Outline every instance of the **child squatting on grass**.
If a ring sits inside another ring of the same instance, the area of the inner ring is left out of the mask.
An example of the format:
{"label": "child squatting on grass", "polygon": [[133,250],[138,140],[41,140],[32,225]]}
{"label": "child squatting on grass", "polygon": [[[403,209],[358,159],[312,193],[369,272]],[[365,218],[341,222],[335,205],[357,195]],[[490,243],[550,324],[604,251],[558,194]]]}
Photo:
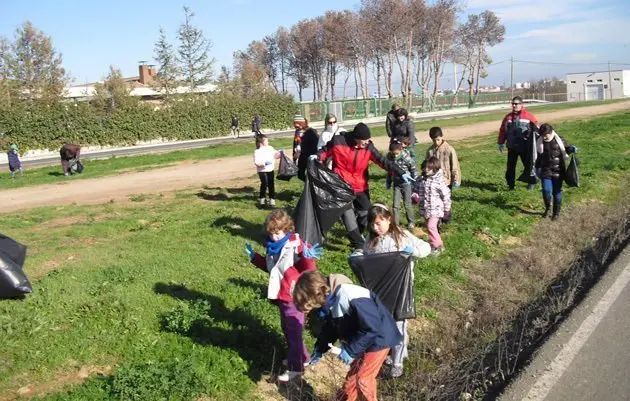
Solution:
{"label": "child squatting on grass", "polygon": [[22,176],[22,167],[20,158],[19,153],[19,149],[16,144],[12,144],[8,153],[7,152],[9,169],[11,173],[11,178],[15,178],[15,172],[18,171]]}
{"label": "child squatting on grass", "polygon": [[451,217],[451,199],[450,190],[445,183],[439,160],[435,157],[432,157],[422,163],[422,174],[421,179],[416,179],[415,193],[415,197],[420,206],[420,214],[425,218],[429,235],[429,242],[432,248],[431,255],[436,256],[444,251],[444,246],[438,228],[439,221],[449,222]]}
{"label": "child squatting on grass", "polygon": [[401,336],[391,314],[374,293],[363,287],[353,284],[346,276],[334,274],[325,277],[316,271],[307,271],[302,274],[297,282],[293,293],[296,306],[301,312],[308,312],[319,307],[318,315],[325,320],[311,356],[311,364],[316,363],[330,348],[329,343],[333,343],[339,338],[342,342],[342,350],[338,357],[346,364],[351,364],[342,388],[337,393],[334,399],[351,401],[359,399],[373,401],[377,400],[377,383],[376,378],[391,348],[401,341]]}
{"label": "child squatting on grass", "polygon": [[[422,258],[428,256],[432,250],[428,243],[416,237],[408,231],[405,230],[393,221],[392,215],[386,205],[379,203],[374,203],[368,212],[368,226],[369,234],[364,249],[364,255],[393,252],[402,252],[417,258]],[[400,377],[403,373],[403,360],[408,357],[408,353],[407,349],[409,340],[406,320],[396,321],[397,328],[402,336],[402,340],[391,349],[391,359],[392,367],[390,373],[391,377]],[[412,274],[413,280],[413,262],[411,262]]]}
{"label": "child squatting on grass", "polygon": [[273,207],[275,204],[274,159],[280,159],[282,150],[278,152],[271,146],[269,145],[267,136],[262,134],[256,137],[256,149],[254,153],[254,160],[261,183],[259,193],[259,205],[263,208],[266,204],[266,194],[268,189],[269,199],[269,206]]}
{"label": "child squatting on grass", "polygon": [[[386,179],[386,188],[389,189],[393,186],[393,214],[395,223],[400,225],[400,218],[399,205],[402,198],[406,213],[409,229],[413,229],[415,226],[414,212],[411,198],[412,196],[412,184],[406,182],[400,177],[393,172],[389,172]],[[405,147],[405,143],[408,143],[408,138],[404,137],[398,137],[391,140],[389,148],[388,159],[397,164],[404,172],[409,174],[414,181],[416,178],[416,164],[414,159]]]}
{"label": "child squatting on grass", "polygon": [[543,218],[549,217],[553,195],[553,205],[552,220],[558,219],[560,212],[562,200],[562,187],[567,165],[568,155],[577,151],[576,146],[568,146],[565,140],[555,132],[550,124],[545,123],[540,126],[538,139],[536,144],[537,156],[535,163],[536,173],[542,182],[542,192],[545,209],[543,214]]}
{"label": "child squatting on grass", "polygon": [[443,172],[445,181],[449,188],[455,187],[459,187],[461,183],[461,173],[458,158],[455,149],[443,139],[443,133],[441,127],[432,127],[429,131],[429,135],[433,143],[427,150],[425,160],[427,160],[432,157],[436,157],[439,160],[441,168]]}
{"label": "child squatting on grass", "polygon": [[313,259],[318,259],[322,253],[322,248],[319,244],[309,247],[294,231],[294,222],[286,211],[278,209],[271,212],[265,220],[264,227],[268,235],[266,242],[266,253],[264,257],[254,251],[250,244],[246,243],[245,250],[252,264],[269,273],[268,293],[267,297],[279,307],[282,328],[288,347],[288,353],[286,362],[287,370],[277,377],[278,381],[286,382],[303,374],[304,366],[308,364],[309,356],[303,341],[304,314],[295,308],[291,292],[301,272],[317,269]]}

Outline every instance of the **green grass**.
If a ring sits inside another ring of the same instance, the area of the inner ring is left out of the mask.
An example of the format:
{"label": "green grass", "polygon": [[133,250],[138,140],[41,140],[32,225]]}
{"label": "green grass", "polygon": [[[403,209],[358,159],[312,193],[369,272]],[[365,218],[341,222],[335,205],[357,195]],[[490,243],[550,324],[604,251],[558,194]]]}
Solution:
{"label": "green grass", "polygon": [[[47,400],[190,399],[201,393],[217,399],[257,399],[256,382],[274,366],[277,372],[284,348],[277,309],[265,299],[267,275],[248,263],[242,244],[249,240],[262,253],[262,223],[267,212],[254,207],[257,196],[255,187],[244,188],[178,193],[174,200],[155,195],[136,194],[132,203],[41,208],[0,217],[3,233],[29,246],[25,270],[33,282],[34,293],[19,301],[0,301],[0,394],[31,383],[51,382],[81,366],[116,366],[111,376],[94,377],[80,385],[42,397]],[[424,305],[436,298],[457,305],[464,301],[456,288],[467,283],[463,267],[468,261],[493,258],[506,252],[501,240],[510,237],[528,237],[540,217],[531,213],[543,211],[539,191],[525,191],[523,183],[516,191],[508,192],[503,177],[506,156],[495,151],[495,135],[452,143],[460,156],[464,184],[454,192],[453,221],[443,230],[447,252],[440,257],[416,262],[416,299],[422,316],[440,320],[439,314]],[[630,179],[630,113],[619,113],[594,120],[557,124],[556,130],[580,150],[583,187],[565,190],[566,206],[595,199],[611,203],[618,198],[620,185]],[[334,226],[319,267],[324,273],[339,272],[352,276],[347,263],[349,247],[341,226]],[[292,207],[299,197],[300,181],[278,182],[280,206]],[[371,168],[372,199],[391,203],[391,194],[385,190],[383,170]],[[312,333],[306,332],[307,344],[313,344]]]}
{"label": "green grass", "polygon": [[[83,161],[86,168],[83,174],[73,176],[69,178],[63,177],[60,165],[30,169],[25,169],[24,176],[9,180],[9,173],[0,176],[0,190],[5,189],[36,185],[65,182],[70,179],[74,180],[99,177],[119,174],[131,171],[143,171],[153,169],[170,167],[179,162],[186,161],[197,161],[252,154],[253,140],[232,144],[215,145],[197,149],[176,151],[128,157],[115,157],[100,160],[84,159]],[[472,116],[435,119],[416,123],[417,132],[427,131],[439,121],[440,127],[453,127],[471,124],[479,122],[496,121],[498,126],[506,111],[480,113]],[[540,106],[534,108],[535,113],[598,105],[619,102],[617,101],[606,101],[604,102],[587,102],[559,104]],[[292,145],[292,138],[273,138],[272,145],[278,149],[290,149]],[[384,127],[371,128],[374,136],[382,136],[386,134]]]}

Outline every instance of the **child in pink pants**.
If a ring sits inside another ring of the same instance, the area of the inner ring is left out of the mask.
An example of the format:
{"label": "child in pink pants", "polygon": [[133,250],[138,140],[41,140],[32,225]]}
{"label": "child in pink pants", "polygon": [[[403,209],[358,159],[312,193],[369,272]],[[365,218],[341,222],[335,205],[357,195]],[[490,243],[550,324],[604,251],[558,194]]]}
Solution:
{"label": "child in pink pants", "polygon": [[431,157],[422,163],[422,179],[417,179],[415,191],[417,195],[415,196],[420,204],[420,214],[425,218],[429,235],[429,242],[432,248],[431,255],[436,256],[444,251],[444,246],[438,230],[438,226],[440,219],[446,222],[450,221],[451,209],[451,201],[450,190],[447,185],[442,171],[440,167],[440,161],[435,157]]}

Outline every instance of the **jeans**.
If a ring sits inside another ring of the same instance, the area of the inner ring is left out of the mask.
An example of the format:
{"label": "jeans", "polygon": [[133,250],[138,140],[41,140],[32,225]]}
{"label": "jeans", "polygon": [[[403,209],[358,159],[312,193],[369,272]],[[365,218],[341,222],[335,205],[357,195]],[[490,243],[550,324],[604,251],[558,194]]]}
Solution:
{"label": "jeans", "polygon": [[505,177],[507,183],[510,188],[514,188],[515,184],[516,172],[516,166],[519,156],[522,163],[525,168],[527,155],[523,152],[517,152],[508,148],[507,163]]}
{"label": "jeans", "polygon": [[403,367],[403,360],[408,357],[408,347],[409,339],[407,329],[407,320],[402,320],[400,321],[396,321],[396,325],[398,329],[402,336],[401,341],[391,349],[391,353],[392,359],[394,366]]}
{"label": "jeans", "polygon": [[261,182],[259,194],[259,199],[264,199],[268,188],[268,190],[270,199],[275,199],[275,188],[274,175],[274,171],[269,172],[259,172],[258,174]]}
{"label": "jeans", "polygon": [[287,363],[289,371],[304,372],[304,363],[309,361],[309,354],[303,342],[304,314],[296,309],[294,302],[277,301],[280,311],[281,325],[288,347]]}
{"label": "jeans", "polygon": [[563,182],[561,178],[542,178],[542,191],[544,199],[550,202],[553,195],[554,202],[558,203],[558,204],[562,202],[562,188]]}
{"label": "jeans", "polygon": [[401,199],[403,199],[408,223],[411,224],[415,223],[414,212],[412,203],[411,198],[412,192],[412,188],[410,183],[399,185],[395,185],[393,191],[393,214],[394,220],[396,224],[400,224],[400,216],[399,207]]}

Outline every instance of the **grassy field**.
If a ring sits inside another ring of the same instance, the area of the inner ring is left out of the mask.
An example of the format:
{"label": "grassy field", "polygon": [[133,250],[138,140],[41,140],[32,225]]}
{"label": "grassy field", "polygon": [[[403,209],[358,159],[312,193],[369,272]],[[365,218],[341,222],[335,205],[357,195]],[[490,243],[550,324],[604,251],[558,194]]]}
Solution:
{"label": "grassy field", "polygon": [[[11,399],[16,390],[28,386],[31,395],[41,393],[42,400],[188,400],[203,395],[215,400],[259,400],[256,383],[273,368],[277,372],[284,348],[277,309],[265,299],[267,275],[249,264],[242,247],[245,241],[253,242],[257,251],[263,252],[262,223],[267,212],[255,208],[257,182],[252,181],[243,187],[180,192],[171,197],[138,194],[131,203],[43,208],[0,217],[3,232],[30,247],[25,270],[33,282],[34,293],[22,300],[0,301],[0,395],[0,400]],[[526,191],[523,184],[515,191],[508,191],[503,179],[505,156],[494,150],[495,135],[491,135],[453,143],[459,153],[463,177],[462,187],[454,191],[453,221],[443,230],[447,252],[437,258],[420,260],[416,265],[416,299],[421,317],[439,320],[439,313],[425,306],[437,298],[456,305],[465,301],[456,288],[467,283],[465,263],[502,256],[516,239],[532,235],[542,209],[540,191]],[[597,202],[613,203],[618,197],[621,184],[630,180],[630,113],[620,113],[592,120],[560,124],[555,129],[579,148],[583,187],[565,190],[565,208],[578,203]],[[317,266],[325,273],[340,272],[353,277],[346,260],[350,250],[341,226],[336,225],[325,246],[326,254]],[[278,182],[279,206],[291,208],[299,198],[300,182],[294,179],[290,183]],[[391,203],[391,194],[385,190],[383,170],[371,169],[372,199]],[[126,168],[134,168],[133,158],[94,162],[93,175],[110,163],[130,161]],[[190,151],[195,158],[209,150]],[[314,339],[309,331],[306,342],[311,345]],[[85,373],[94,373],[84,382]]]}
{"label": "grassy field", "polygon": [[[209,146],[204,148],[160,153],[129,157],[114,157],[107,159],[97,160],[83,159],[86,168],[83,174],[72,176],[72,180],[114,175],[131,171],[143,171],[151,169],[170,167],[181,161],[196,161],[251,154],[253,139],[249,142]],[[68,179],[63,177],[61,165],[54,166],[26,169],[24,176],[9,180],[9,172],[0,176],[0,189],[17,188],[27,186],[61,182]],[[427,131],[439,121],[439,125],[443,127],[455,127],[480,122],[497,121],[497,126],[507,111],[503,110],[466,117],[459,117],[417,122],[415,129],[419,132]],[[534,107],[536,113],[619,102],[615,101],[597,102],[588,102],[555,104]],[[292,145],[292,139],[288,138],[274,139],[272,145],[278,149],[290,149]],[[377,136],[385,136],[385,127],[372,128],[372,135]]]}

